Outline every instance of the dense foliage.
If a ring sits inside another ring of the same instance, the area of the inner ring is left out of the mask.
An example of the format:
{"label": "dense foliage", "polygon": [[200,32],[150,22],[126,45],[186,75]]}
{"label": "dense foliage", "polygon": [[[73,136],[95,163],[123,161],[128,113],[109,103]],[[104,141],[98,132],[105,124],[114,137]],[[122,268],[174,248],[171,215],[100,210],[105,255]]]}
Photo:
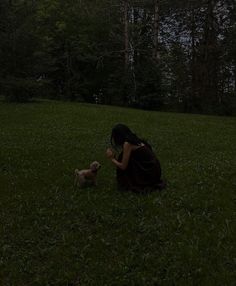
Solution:
{"label": "dense foliage", "polygon": [[225,114],[235,113],[236,107],[236,3],[232,0],[171,1],[167,0],[92,0],[88,1],[82,0],[0,0],[0,91],[8,100],[24,101],[32,97],[41,96],[98,103],[134,106],[150,109],[176,109],[188,112],[215,112]]}

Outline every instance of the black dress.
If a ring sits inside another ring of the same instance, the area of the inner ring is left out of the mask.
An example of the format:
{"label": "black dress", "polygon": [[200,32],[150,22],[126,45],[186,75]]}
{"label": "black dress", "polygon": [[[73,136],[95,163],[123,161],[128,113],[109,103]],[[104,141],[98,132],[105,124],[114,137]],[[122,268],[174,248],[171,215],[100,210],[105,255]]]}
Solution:
{"label": "black dress", "polygon": [[[147,192],[164,188],[164,184],[161,178],[161,168],[159,160],[158,160],[150,147],[146,145],[144,145],[132,151],[130,156],[128,165],[126,169],[122,170],[118,168],[116,172],[117,178],[118,189],[121,191],[126,191],[143,192]],[[123,153],[121,153],[118,158],[118,161],[121,162],[122,160]]]}

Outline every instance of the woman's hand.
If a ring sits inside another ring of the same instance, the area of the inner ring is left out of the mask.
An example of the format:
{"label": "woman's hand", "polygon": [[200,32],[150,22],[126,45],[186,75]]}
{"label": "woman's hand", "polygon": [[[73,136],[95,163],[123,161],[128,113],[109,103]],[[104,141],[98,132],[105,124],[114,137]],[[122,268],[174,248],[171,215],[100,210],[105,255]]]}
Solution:
{"label": "woman's hand", "polygon": [[112,149],[110,148],[109,147],[106,151],[106,154],[109,159],[113,159],[115,155]]}

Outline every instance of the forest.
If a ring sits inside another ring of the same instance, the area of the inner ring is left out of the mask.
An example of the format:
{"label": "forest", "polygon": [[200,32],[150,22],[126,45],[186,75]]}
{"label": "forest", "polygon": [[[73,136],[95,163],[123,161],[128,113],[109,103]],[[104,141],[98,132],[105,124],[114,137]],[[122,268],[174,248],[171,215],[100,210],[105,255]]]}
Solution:
{"label": "forest", "polygon": [[227,115],[236,115],[236,1],[230,0],[109,0],[0,0],[0,96],[10,102],[26,102],[33,99],[42,98],[134,107],[143,109]]}

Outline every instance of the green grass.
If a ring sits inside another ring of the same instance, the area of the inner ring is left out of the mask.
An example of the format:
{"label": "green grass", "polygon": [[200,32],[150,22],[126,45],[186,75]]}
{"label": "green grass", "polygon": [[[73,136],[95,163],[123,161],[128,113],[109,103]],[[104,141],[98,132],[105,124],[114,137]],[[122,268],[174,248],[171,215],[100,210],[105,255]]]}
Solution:
{"label": "green grass", "polygon": [[[236,277],[235,227],[236,215],[236,131],[236,118],[217,117],[143,111],[113,107],[53,102],[43,102],[23,105],[0,103],[0,251],[0,285],[6,286],[51,285],[55,286],[80,285],[99,286],[124,285],[204,285],[235,285]],[[138,135],[147,139],[152,144],[161,163],[169,185],[165,191],[144,195],[129,193],[121,194],[115,190],[115,170],[105,156],[105,152],[109,139],[111,128],[117,122],[127,123]],[[73,170],[78,167],[85,168],[93,160],[101,161],[102,167],[98,175],[98,187],[73,191]]]}

